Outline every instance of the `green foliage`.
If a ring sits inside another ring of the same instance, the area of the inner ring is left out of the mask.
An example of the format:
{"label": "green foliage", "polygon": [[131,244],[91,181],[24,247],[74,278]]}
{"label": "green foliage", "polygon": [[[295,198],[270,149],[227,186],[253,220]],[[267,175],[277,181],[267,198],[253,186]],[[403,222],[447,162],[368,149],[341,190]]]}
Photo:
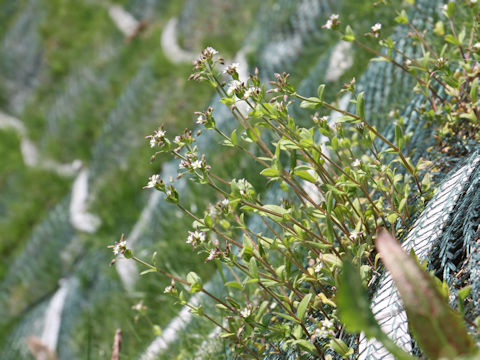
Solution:
{"label": "green foliage", "polygon": [[[391,137],[380,132],[367,116],[364,92],[356,92],[354,80],[343,89],[353,94],[354,111],[341,109],[325,95],[326,85],[319,86],[317,97],[308,97],[298,93],[286,73],[276,74],[270,88],[261,82],[257,71],[248,81],[241,82],[234,66],[221,71],[222,60],[213,48],[207,47],[195,64],[191,80],[210,82],[238,122],[238,127],[229,135],[216,125],[212,108],[199,113],[199,123],[224,138],[224,145],[246,155],[262,167],[260,174],[267,179],[275,196],[262,195],[248,179],[217,176],[216,164],[198,150],[196,137],[189,131],[171,141],[161,127],[149,138],[159,152],[169,154],[180,161],[178,177],[188,177],[202,186],[216,191],[218,199],[204,214],[194,214],[182,205],[182,193],[154,174],[146,187],[164,193],[166,201],[173,203],[194,221],[187,242],[207,255],[206,261],[219,260],[236,280],[224,280],[226,288],[239,290],[243,296],[222,300],[209,293],[193,272],[184,280],[163,270],[161,266],[145,264],[176,282],[183,283],[190,292],[202,292],[218,305],[216,313],[189,305],[194,313],[207,318],[222,329],[221,337],[228,340],[232,352],[258,358],[280,353],[290,347],[298,358],[325,357],[331,350],[345,357],[352,357],[354,353],[343,336],[343,327],[352,332],[364,331],[367,337],[375,337],[397,358],[412,359],[382,332],[371,311],[364,286],[370,283],[371,274],[378,269],[374,244],[377,227],[384,227],[401,236],[407,231],[411,215],[420,210],[432,196],[430,175],[423,177],[429,162],[424,159],[413,160],[408,148],[410,135],[405,133],[403,119],[397,119]],[[466,73],[473,68],[462,46],[469,46],[468,55],[474,56],[472,44],[464,45],[465,36],[452,31],[441,51],[442,56],[451,55],[465,71],[454,75],[447,63],[427,42],[429,38],[410,24],[408,14],[403,9],[397,13],[396,22],[410,27],[416,41],[421,42],[423,53],[413,60],[396,49],[395,42],[384,33],[380,23],[372,26],[366,36],[376,40],[385,53],[369,47],[351,25],[342,23],[337,15],[332,15],[324,27],[339,32],[344,40],[352,42],[378,56],[378,60],[392,63],[416,81],[414,91],[424,96],[424,118],[435,126],[441,148],[445,134],[458,139],[456,132],[465,133],[468,138],[476,138],[478,104],[469,101],[476,96],[477,81]],[[437,323],[432,311],[418,313],[422,308],[408,305],[420,301],[425,304],[430,283],[424,283],[424,292],[400,288],[415,335],[427,356],[450,356],[471,355],[475,349],[460,320],[444,302],[436,308],[448,321]],[[428,323],[436,329],[432,334],[443,336],[447,323],[455,319],[455,330],[462,334],[454,346],[458,352],[451,352],[452,336],[446,336],[445,345],[433,344],[422,334],[430,331]],[[288,106],[300,100],[300,108],[319,111],[307,122],[296,119]],[[335,123],[329,123],[325,115],[330,111],[342,113]],[[422,273],[411,268],[410,282],[421,280]],[[439,93],[438,87],[457,100],[448,103]],[[250,226],[252,221],[263,224],[263,230]],[[180,303],[189,304],[180,291]],[[393,52],[405,57],[402,63]],[[451,4],[446,12],[452,18]],[[238,105],[243,100],[247,109]],[[441,121],[440,113],[449,120]],[[472,40],[476,33],[472,27]]]}

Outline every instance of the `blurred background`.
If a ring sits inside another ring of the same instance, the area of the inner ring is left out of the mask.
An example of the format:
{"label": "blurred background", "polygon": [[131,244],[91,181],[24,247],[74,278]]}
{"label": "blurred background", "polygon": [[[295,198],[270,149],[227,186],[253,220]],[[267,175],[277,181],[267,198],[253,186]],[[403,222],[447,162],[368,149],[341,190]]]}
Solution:
{"label": "blurred background", "polygon": [[[0,359],[40,359],[43,353],[56,354],[58,359],[109,359],[116,328],[123,332],[121,359],[156,359],[219,358],[226,356],[210,325],[194,319],[163,293],[167,280],[151,274],[140,277],[140,267],[121,259],[111,268],[112,252],[107,247],[125,233],[128,243],[140,257],[149,257],[156,250],[158,263],[171,272],[183,276],[192,269],[206,279],[215,278],[215,265],[208,264],[185,243],[191,222],[166,203],[155,192],[142,190],[150,174],[161,173],[164,178],[175,175],[176,163],[161,158],[150,164],[151,151],[145,137],[163,123],[170,137],[196,126],[194,112],[214,106],[218,125],[231,131],[235,125],[209,85],[187,81],[194,60],[205,46],[213,46],[229,62],[240,62],[243,79],[257,67],[266,82],[276,72],[291,72],[293,82],[302,94],[312,96],[320,83],[328,83],[328,101],[336,101],[335,95],[344,83],[367,67],[369,55],[339,40],[337,35],[322,28],[331,13],[339,13],[343,23],[352,23],[360,34],[381,19],[385,33],[392,33],[391,20],[394,15],[366,0],[125,0],[121,1],[65,0],[0,0]],[[230,177],[250,175],[255,183],[255,167],[229,153],[219,154],[217,144],[222,141],[209,133],[198,145]],[[376,77],[369,94],[393,105],[405,103],[408,99],[392,89],[396,74],[380,66],[382,77]],[[202,211],[212,196],[190,183],[179,182],[180,194],[193,211]],[[377,117],[382,116],[382,100],[376,109],[366,109]],[[294,105],[293,114],[303,116]]]}

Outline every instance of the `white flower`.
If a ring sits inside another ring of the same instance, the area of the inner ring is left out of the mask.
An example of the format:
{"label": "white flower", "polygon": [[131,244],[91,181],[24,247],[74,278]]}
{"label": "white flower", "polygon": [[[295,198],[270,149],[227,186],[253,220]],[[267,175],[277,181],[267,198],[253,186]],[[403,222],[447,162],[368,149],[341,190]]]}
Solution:
{"label": "white flower", "polygon": [[382,26],[380,23],[377,23],[371,27],[371,31],[375,33],[375,32],[379,32],[381,30]]}
{"label": "white flower", "polygon": [[261,91],[260,88],[256,87],[251,87],[246,90],[243,98],[246,99],[252,97],[254,95],[258,95],[260,92]]}
{"label": "white flower", "polygon": [[202,168],[202,162],[201,160],[197,160],[191,163],[191,167],[194,169],[198,169]]}
{"label": "white flower", "polygon": [[187,244],[191,244],[194,246],[196,246],[198,241],[202,243],[205,241],[206,237],[205,233],[203,232],[196,231],[194,232],[190,232],[189,230],[189,235],[187,239]]}
{"label": "white flower", "polygon": [[215,55],[218,54],[218,51],[211,47],[206,47],[208,48],[204,49],[203,54],[205,57],[210,57],[210,58]]}
{"label": "white flower", "polygon": [[224,73],[232,74],[233,73],[237,73],[238,71],[239,63],[232,63],[232,64],[228,66],[224,69]]}
{"label": "white flower", "polygon": [[350,234],[349,238],[352,240],[357,240],[361,234],[361,233],[356,231],[352,231]]}
{"label": "white flower", "polygon": [[321,270],[323,266],[323,263],[319,262],[316,266],[314,270],[316,272],[314,273],[319,273]]}
{"label": "white flower", "polygon": [[353,163],[352,161],[352,166],[357,167],[361,165],[361,163],[359,159],[356,159]]}
{"label": "white flower", "polygon": [[319,338],[324,337],[328,334],[327,333],[324,329],[317,328],[316,330],[315,328],[315,334],[314,332],[315,337]]}
{"label": "white flower", "polygon": [[126,249],[126,240],[125,242],[124,240],[117,243],[113,246],[113,251],[114,255],[117,255],[122,252]]}
{"label": "white flower", "polygon": [[216,254],[216,250],[215,249],[211,249],[209,253],[209,255],[206,260],[206,262],[210,261],[214,259],[215,259]]}
{"label": "white flower", "polygon": [[333,327],[333,323],[332,321],[328,319],[325,319],[321,321],[323,331],[324,330],[325,330],[329,329]]}
{"label": "white flower", "polygon": [[206,120],[204,116],[205,115],[201,115],[197,117],[197,119],[196,123],[199,124],[205,124]]}
{"label": "white flower", "polygon": [[152,188],[159,184],[160,180],[161,180],[160,175],[155,174],[150,177],[148,182],[145,188]]}
{"label": "white flower", "polygon": [[152,148],[156,146],[157,142],[155,138],[153,137],[151,137],[150,140],[150,147]]}
{"label": "white flower", "polygon": [[480,49],[480,42],[478,42],[473,45],[473,49],[476,51],[479,51]]}
{"label": "white flower", "polygon": [[148,308],[144,305],[143,300],[140,300],[138,303],[132,306],[132,310],[139,311],[137,312],[143,311],[147,309]]}
{"label": "white flower", "polygon": [[173,286],[170,285],[168,286],[164,289],[164,293],[171,293],[173,290],[174,289]]}
{"label": "white flower", "polygon": [[156,138],[162,138],[166,135],[166,131],[163,130],[163,129],[159,129],[155,131],[153,136]]}
{"label": "white flower", "polygon": [[153,135],[148,136],[146,137],[150,139],[149,141],[151,149],[152,148],[156,146],[157,144],[161,144],[164,139],[165,135],[166,135],[166,131],[161,128],[159,128],[159,129],[155,131]]}
{"label": "white flower", "polygon": [[339,15],[337,14],[332,14],[328,20],[327,20],[326,24],[321,27],[328,29],[332,29],[335,26],[339,24]]}
{"label": "white flower", "polygon": [[241,90],[243,86],[243,84],[241,81],[237,80],[233,80],[229,85],[229,86],[227,90],[227,94],[230,95],[233,93],[234,93]]}
{"label": "white flower", "polygon": [[227,207],[229,204],[229,200],[226,198],[221,201],[221,205],[224,207]]}
{"label": "white flower", "polygon": [[245,319],[249,317],[251,314],[251,308],[252,307],[248,306],[242,310],[241,311],[240,313],[241,317],[245,318]]}

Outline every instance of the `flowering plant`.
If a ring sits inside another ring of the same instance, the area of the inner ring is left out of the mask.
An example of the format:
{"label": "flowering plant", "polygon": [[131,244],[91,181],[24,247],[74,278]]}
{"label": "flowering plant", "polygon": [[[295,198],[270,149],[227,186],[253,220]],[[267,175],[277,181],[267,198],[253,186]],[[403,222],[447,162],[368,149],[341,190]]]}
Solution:
{"label": "flowering plant", "polygon": [[[165,199],[193,219],[192,228],[185,241],[204,256],[206,261],[215,261],[232,274],[224,283],[228,297],[210,292],[196,273],[190,272],[184,279],[128,253],[132,259],[170,278],[172,282],[165,290],[194,313],[211,321],[222,330],[220,336],[229,342],[232,352],[257,358],[294,351],[298,358],[327,358],[335,352],[344,358],[354,356],[359,336],[348,334],[364,330],[363,326],[352,326],[351,310],[362,300],[361,286],[372,288],[382,268],[374,245],[378,228],[384,228],[401,238],[407,231],[412,213],[420,211],[433,194],[430,175],[425,171],[432,163],[423,159],[413,160],[407,150],[411,136],[403,131],[403,118],[396,119],[394,140],[383,134],[365,116],[364,92],[356,92],[355,81],[345,85],[343,91],[351,94],[355,110],[349,111],[325,100],[326,85],[319,86],[315,97],[298,94],[287,73],[277,74],[269,86],[261,82],[258,70],[246,80],[239,78],[237,63],[226,66],[215,49],[208,47],[196,61],[190,79],[210,82],[238,122],[238,127],[229,134],[216,125],[213,107],[197,114],[197,123],[222,138],[224,146],[245,155],[261,168],[260,173],[275,192],[274,198],[266,196],[248,178],[230,179],[221,177],[196,144],[198,136],[189,130],[170,141],[161,126],[148,140],[157,153],[168,153],[179,161],[179,178],[185,176],[215,191],[218,198],[203,214],[196,214],[186,208],[173,182],[167,185],[158,175],[153,175],[144,188],[153,188],[165,194]],[[388,55],[368,48],[384,61],[391,62],[416,79],[415,91],[423,94],[430,110],[424,110],[424,116],[436,126],[440,148],[447,146],[448,136],[459,132],[478,139],[477,79],[478,65],[474,39],[477,34],[473,27],[470,42],[464,47],[464,36],[456,35],[455,26],[445,40],[454,47],[448,54],[457,59],[463,73],[455,75],[440,55],[429,46],[425,38],[409,21],[405,11],[401,11],[395,21],[411,28],[413,37],[425,46],[422,58],[410,58],[396,49],[393,40],[384,37],[381,23],[374,24],[366,35],[377,39]],[[350,25],[343,29],[338,15],[332,15],[323,28],[339,31],[343,39],[367,48],[356,36]],[[188,301],[187,295],[200,292],[216,303],[216,313],[210,313]],[[307,112],[313,110],[308,125],[301,126],[289,109],[297,102]],[[410,357],[394,346],[376,329],[372,334],[399,358]],[[458,349],[455,355],[467,355],[476,350],[468,340],[468,346]],[[123,240],[114,246],[114,253],[125,253],[129,251]],[[451,2],[444,12],[453,25],[453,6]],[[342,114],[333,122],[327,117],[330,111]],[[439,87],[456,101],[449,102],[440,94]],[[254,218],[263,225],[262,231],[250,225]],[[399,63],[392,53],[397,52],[405,59]],[[360,296],[347,302],[349,292]],[[231,296],[232,291],[237,291],[239,296]],[[472,1],[465,6],[477,6]]]}

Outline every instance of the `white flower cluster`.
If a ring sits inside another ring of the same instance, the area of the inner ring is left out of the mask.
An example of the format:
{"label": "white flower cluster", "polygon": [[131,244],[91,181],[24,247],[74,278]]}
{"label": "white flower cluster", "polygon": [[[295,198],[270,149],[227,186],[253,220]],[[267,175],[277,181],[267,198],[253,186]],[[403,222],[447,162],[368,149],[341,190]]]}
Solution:
{"label": "white flower cluster", "polygon": [[229,85],[227,90],[227,94],[230,95],[235,94],[239,92],[243,89],[244,85],[243,82],[242,82],[238,80],[233,80]]}
{"label": "white flower cluster", "polygon": [[249,195],[253,192],[254,192],[253,187],[246,179],[243,178],[239,180],[238,181],[239,192],[242,197],[245,197]]}
{"label": "white flower cluster", "polygon": [[150,147],[152,148],[158,145],[161,145],[163,142],[165,138],[166,132],[163,128],[159,128],[159,129],[155,131],[153,135],[147,136],[148,139],[149,137]]}
{"label": "white flower cluster", "polygon": [[252,97],[253,96],[257,96],[261,93],[261,89],[257,87],[249,87],[245,92],[243,99],[247,99]]}
{"label": "white flower cluster", "polygon": [[382,27],[383,26],[379,23],[377,23],[371,27],[371,31],[374,37],[378,38],[380,33],[380,31]]}
{"label": "white flower cluster", "polygon": [[321,326],[315,330],[315,337],[319,338],[324,337],[328,335],[328,331],[333,328],[333,323],[331,320],[325,319],[320,322],[320,324]]}
{"label": "white flower cluster", "polygon": [[208,47],[203,50],[202,55],[206,57],[206,58],[210,58],[219,53],[218,52],[218,51],[211,47]]}
{"label": "white flower cluster", "polygon": [[126,241],[120,241],[114,245],[113,250],[114,255],[117,255],[123,252],[126,248]]}
{"label": "white flower cluster", "polygon": [[239,63],[232,63],[232,64],[226,67],[223,72],[226,74],[230,74],[230,75],[234,74],[238,74]]}
{"label": "white flower cluster", "polygon": [[205,116],[202,114],[203,115],[199,115],[197,118],[197,119],[196,123],[202,125],[200,124],[205,124],[207,120]]}
{"label": "white flower cluster", "polygon": [[211,261],[212,260],[216,258],[217,251],[215,250],[217,249],[211,249],[209,253],[209,255],[206,259],[205,262]]}
{"label": "white flower cluster", "polygon": [[150,177],[148,182],[147,185],[143,188],[153,188],[159,185],[161,185],[162,181],[160,175],[156,174],[155,174]]}
{"label": "white flower cluster", "polygon": [[187,239],[187,244],[192,244],[192,246],[196,247],[198,242],[203,243],[204,243],[206,239],[206,235],[204,232],[200,232],[197,230],[193,232],[189,231],[189,235]]}
{"label": "white flower cluster", "polygon": [[338,25],[339,25],[339,15],[337,14],[332,14],[325,24],[321,27],[328,29],[332,29]]}
{"label": "white flower cluster", "polygon": [[240,313],[241,317],[243,317],[245,319],[249,317],[252,313],[252,309],[251,305],[248,305],[248,306],[241,310]]}
{"label": "white flower cluster", "polygon": [[355,241],[359,239],[359,238],[362,234],[362,232],[361,232],[354,231],[350,232],[350,237],[349,235],[350,240]]}
{"label": "white flower cluster", "polygon": [[173,293],[174,291],[174,286],[172,285],[167,286],[164,290],[164,293],[168,294],[169,293]]}
{"label": "white flower cluster", "polygon": [[195,170],[200,169],[207,169],[207,171],[210,167],[206,164],[205,156],[203,155],[199,160],[198,155],[199,154],[191,153],[187,153],[184,159],[182,159],[179,165],[179,169]]}

